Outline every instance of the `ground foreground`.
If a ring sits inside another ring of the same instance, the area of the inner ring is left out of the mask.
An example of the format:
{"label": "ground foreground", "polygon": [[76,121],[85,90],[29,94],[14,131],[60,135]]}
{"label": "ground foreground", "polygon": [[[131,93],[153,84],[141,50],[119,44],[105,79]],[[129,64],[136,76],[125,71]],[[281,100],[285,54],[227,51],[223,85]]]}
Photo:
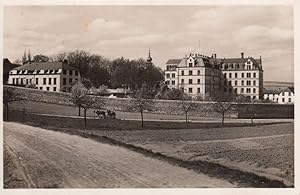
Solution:
{"label": "ground foreground", "polygon": [[250,127],[211,128],[209,129],[185,129],[163,130],[157,130],[153,131],[149,130],[123,131],[87,131],[90,133],[108,137],[121,142],[150,150],[155,153],[160,153],[164,155],[174,157],[186,161],[200,161],[217,163],[228,167],[252,173],[272,179],[279,180],[289,186],[293,185],[294,181],[294,123],[287,123],[285,124],[279,124]]}
{"label": "ground foreground", "polygon": [[121,147],[104,144],[77,136],[51,131],[36,127],[14,123],[4,123],[4,187],[9,188],[18,188],[22,187],[37,188],[63,188],[74,187],[78,188],[123,187],[223,187],[235,187],[236,185],[219,178],[214,178],[180,167],[175,166],[163,161],[147,157],[143,155]]}

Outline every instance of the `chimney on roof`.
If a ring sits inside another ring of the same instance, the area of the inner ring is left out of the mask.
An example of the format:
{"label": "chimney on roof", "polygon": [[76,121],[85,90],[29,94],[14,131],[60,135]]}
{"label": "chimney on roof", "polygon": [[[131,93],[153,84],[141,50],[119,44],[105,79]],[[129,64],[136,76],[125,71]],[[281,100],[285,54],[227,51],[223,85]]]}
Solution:
{"label": "chimney on roof", "polygon": [[217,54],[214,54],[214,59],[218,58],[217,57]]}
{"label": "chimney on roof", "polygon": [[245,53],[241,52],[241,58],[244,58],[244,54]]}

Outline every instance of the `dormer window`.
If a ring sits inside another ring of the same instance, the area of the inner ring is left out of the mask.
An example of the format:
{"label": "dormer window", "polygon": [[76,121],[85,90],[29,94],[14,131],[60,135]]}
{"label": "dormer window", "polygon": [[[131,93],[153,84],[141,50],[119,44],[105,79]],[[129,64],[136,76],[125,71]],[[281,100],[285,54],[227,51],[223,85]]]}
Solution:
{"label": "dormer window", "polygon": [[193,65],[193,63],[191,62],[189,62],[189,67],[192,67]]}

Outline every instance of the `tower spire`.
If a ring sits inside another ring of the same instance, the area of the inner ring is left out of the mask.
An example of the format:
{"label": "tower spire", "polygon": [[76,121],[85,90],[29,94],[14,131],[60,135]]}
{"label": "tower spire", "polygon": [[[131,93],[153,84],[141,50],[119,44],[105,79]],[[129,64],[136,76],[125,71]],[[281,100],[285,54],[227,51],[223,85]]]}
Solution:
{"label": "tower spire", "polygon": [[150,47],[149,49],[147,61],[147,64],[152,64],[152,58],[150,52]]}

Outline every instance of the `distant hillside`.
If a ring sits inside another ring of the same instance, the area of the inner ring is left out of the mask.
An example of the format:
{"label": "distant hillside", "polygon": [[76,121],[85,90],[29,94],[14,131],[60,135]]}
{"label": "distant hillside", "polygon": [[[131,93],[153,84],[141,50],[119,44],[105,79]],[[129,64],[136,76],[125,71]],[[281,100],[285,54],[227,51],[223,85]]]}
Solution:
{"label": "distant hillside", "polygon": [[263,86],[266,87],[274,87],[272,86],[281,87],[293,87],[294,85],[294,83],[292,82],[288,82],[272,81],[264,81]]}

